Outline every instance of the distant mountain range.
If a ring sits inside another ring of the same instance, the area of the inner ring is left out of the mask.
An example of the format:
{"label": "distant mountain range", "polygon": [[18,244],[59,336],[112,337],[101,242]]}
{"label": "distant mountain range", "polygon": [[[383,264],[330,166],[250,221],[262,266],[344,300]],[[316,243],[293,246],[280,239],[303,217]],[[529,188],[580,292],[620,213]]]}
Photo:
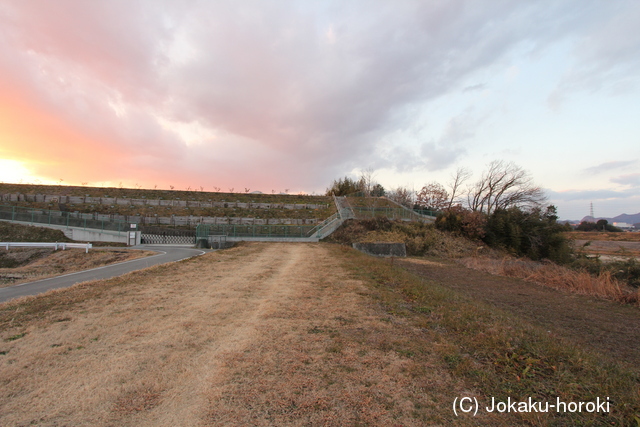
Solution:
{"label": "distant mountain range", "polygon": [[640,213],[635,214],[631,215],[626,214],[622,214],[612,218],[603,217],[599,217],[595,218],[591,216],[586,216],[579,222],[596,222],[601,219],[607,220],[610,224],[614,222],[621,222],[625,223],[630,224],[640,223]]}

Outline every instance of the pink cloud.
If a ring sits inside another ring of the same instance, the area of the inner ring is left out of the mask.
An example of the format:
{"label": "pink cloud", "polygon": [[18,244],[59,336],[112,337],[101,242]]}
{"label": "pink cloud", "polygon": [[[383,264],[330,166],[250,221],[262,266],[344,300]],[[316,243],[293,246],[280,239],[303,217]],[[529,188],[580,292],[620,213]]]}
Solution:
{"label": "pink cloud", "polygon": [[[411,123],[410,109],[462,87],[465,76],[494,63],[524,40],[537,40],[539,32],[546,35],[538,43],[543,46],[571,20],[570,7],[548,2],[539,7],[493,2],[350,2],[348,6],[333,4],[319,6],[301,2],[225,1],[128,1],[90,2],[81,0],[35,1],[4,1],[0,8],[0,89],[12,92],[1,99],[7,109],[16,98],[25,105],[23,120],[32,120],[33,132],[22,132],[23,146],[42,147],[29,153],[35,165],[44,164],[47,156],[65,162],[71,179],[136,182],[149,186],[164,182],[183,187],[190,185],[255,188],[265,190],[289,188],[316,190],[325,188],[329,180],[354,168],[382,161],[378,154],[385,135]],[[198,123],[213,135],[191,145],[180,132],[165,125],[173,122]],[[435,153],[424,151],[422,165],[438,163],[446,152],[446,161],[452,163],[465,151],[462,147]],[[21,147],[5,141],[9,152],[27,154]],[[53,174],[57,171],[39,167],[42,174]]]}

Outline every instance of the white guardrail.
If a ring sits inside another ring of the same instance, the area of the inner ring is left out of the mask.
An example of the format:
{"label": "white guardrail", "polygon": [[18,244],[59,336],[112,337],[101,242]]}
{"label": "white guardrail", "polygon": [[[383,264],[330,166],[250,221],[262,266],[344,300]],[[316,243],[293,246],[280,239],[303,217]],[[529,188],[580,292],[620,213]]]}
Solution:
{"label": "white guardrail", "polygon": [[88,253],[88,250],[93,247],[91,243],[58,243],[22,242],[0,242],[0,247],[4,247],[8,250],[12,247],[36,247],[53,248],[57,251],[60,247],[62,250],[66,250],[66,248],[76,248],[85,249],[85,253]]}

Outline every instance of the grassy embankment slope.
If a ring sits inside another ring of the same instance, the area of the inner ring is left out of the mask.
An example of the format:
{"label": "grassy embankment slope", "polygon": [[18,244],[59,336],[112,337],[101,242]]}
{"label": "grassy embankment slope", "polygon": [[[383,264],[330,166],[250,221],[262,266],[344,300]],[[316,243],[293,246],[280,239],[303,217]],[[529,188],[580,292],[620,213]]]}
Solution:
{"label": "grassy embankment slope", "polygon": [[[266,219],[270,218],[315,219],[323,220],[335,212],[335,207],[331,198],[326,196],[283,194],[260,194],[170,190],[159,190],[93,187],[29,185],[23,184],[0,184],[0,194],[55,195],[100,198],[137,199],[209,203],[223,204],[223,206],[168,206],[107,204],[91,203],[76,203],[65,206],[66,210],[84,213],[154,216],[188,216],[233,217]],[[57,210],[61,207],[56,203],[41,203],[21,201],[10,204],[18,206]],[[324,205],[317,209],[287,209],[284,205],[296,205]],[[249,204],[272,204],[272,208],[238,207],[234,203]]]}

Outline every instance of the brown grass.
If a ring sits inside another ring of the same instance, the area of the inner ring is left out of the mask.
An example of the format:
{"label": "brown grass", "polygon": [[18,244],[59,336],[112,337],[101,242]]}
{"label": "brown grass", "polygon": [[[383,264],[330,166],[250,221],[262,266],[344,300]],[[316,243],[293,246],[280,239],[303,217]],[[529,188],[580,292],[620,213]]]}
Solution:
{"label": "brown grass", "polygon": [[[439,355],[455,378],[464,379],[473,395],[485,403],[490,395],[502,399],[552,401],[556,396],[569,401],[586,401],[598,396],[610,396],[615,403],[610,414],[604,416],[585,413],[523,413],[508,419],[476,420],[476,425],[581,426],[620,425],[635,426],[640,418],[640,380],[637,365],[624,369],[615,361],[570,336],[565,340],[545,327],[532,324],[528,317],[517,314],[509,314],[492,304],[486,305],[450,289],[450,285],[464,285],[465,281],[483,280],[473,271],[461,278],[457,275],[467,269],[457,266],[422,266],[418,275],[405,271],[401,264],[373,258],[345,248],[343,255],[344,264],[369,281],[373,294],[390,314],[429,331],[435,331],[433,343],[422,339],[412,343],[411,350],[417,354],[428,349]],[[599,331],[606,334],[608,328],[617,328],[614,321]],[[578,335],[585,330],[578,326],[572,335]],[[636,354],[635,342],[630,342],[630,350]],[[431,279],[444,281],[442,287]],[[560,294],[557,299],[571,298]],[[637,319],[635,313],[627,319]],[[532,304],[533,310],[542,308]],[[510,293],[507,285],[503,292]],[[503,281],[516,281],[504,277]]]}
{"label": "brown grass", "polygon": [[342,425],[494,425],[579,425],[570,421],[589,421],[588,416],[488,414],[455,418],[450,407],[455,396],[534,395],[545,401],[545,392],[576,400],[609,392],[621,407],[607,421],[618,423],[638,408],[629,403],[637,388],[624,374],[594,368],[589,358],[539,333],[412,276],[382,261],[337,245],[311,244],[249,244],[172,264],[154,267],[105,281],[88,282],[69,288],[0,305],[0,425]]}
{"label": "brown grass", "polygon": [[596,276],[584,271],[577,271],[550,263],[541,263],[528,260],[505,257],[500,259],[481,257],[469,257],[458,260],[466,267],[498,275],[520,278],[557,289],[566,290],[580,294],[596,296],[621,302],[635,304],[640,304],[640,289],[632,289],[611,276],[610,272],[602,272]]}
{"label": "brown grass", "polygon": [[563,234],[568,238],[574,240],[608,241],[629,241],[640,242],[640,232],[587,232],[572,231]]}
{"label": "brown grass", "polygon": [[0,247],[0,260],[5,261],[15,260],[20,266],[13,268],[0,268],[0,287],[4,287],[64,274],[90,269],[102,266],[126,261],[156,254],[155,252],[142,250],[96,249],[90,249],[88,254],[84,249],[75,249],[59,250],[36,248],[15,248],[8,251]]}
{"label": "brown grass", "polygon": [[[432,339],[432,333],[392,317],[371,301],[369,288],[341,267],[334,246],[313,244],[252,244],[142,271],[106,281],[89,282],[63,290],[0,305],[0,425],[275,425],[449,425],[455,420],[450,409],[450,395],[469,391],[465,384],[451,376],[433,352],[413,349],[414,343]],[[458,425],[476,425],[470,417],[459,420]],[[484,416],[478,419],[488,424],[495,417]]]}
{"label": "brown grass", "polygon": [[640,257],[640,242],[634,241],[610,240],[596,240],[592,241],[586,240],[574,240],[574,247],[577,252],[592,255],[605,255],[615,257]]}

